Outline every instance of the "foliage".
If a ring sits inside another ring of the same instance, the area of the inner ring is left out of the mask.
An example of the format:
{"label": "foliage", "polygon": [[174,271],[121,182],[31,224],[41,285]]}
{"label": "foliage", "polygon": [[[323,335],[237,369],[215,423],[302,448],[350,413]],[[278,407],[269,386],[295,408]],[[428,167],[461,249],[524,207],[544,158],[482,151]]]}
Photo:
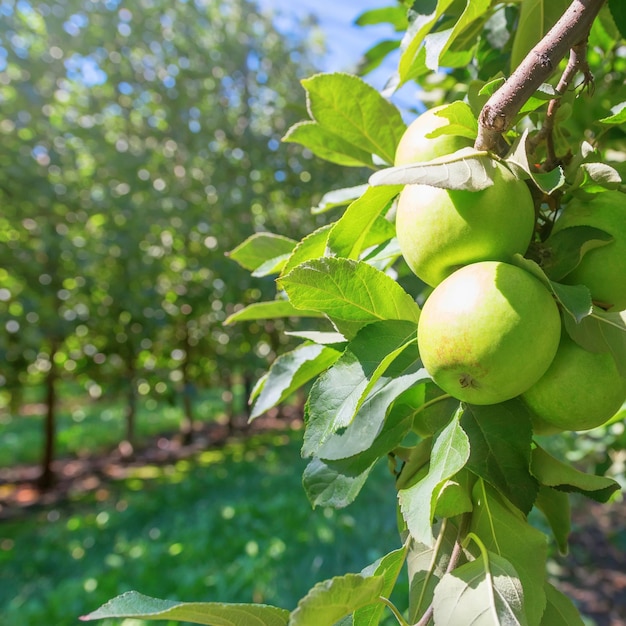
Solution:
{"label": "foliage", "polygon": [[[299,481],[304,465],[297,452],[302,433],[284,434],[267,434],[231,442],[222,449],[209,449],[190,459],[170,464],[128,468],[124,479],[104,483],[95,492],[76,492],[69,502],[45,507],[23,518],[3,520],[0,546],[0,622],[30,626],[48,622],[57,626],[77,626],[79,616],[112,596],[128,591],[131,583],[140,587],[146,594],[168,598],[218,599],[223,602],[259,602],[293,606],[317,577],[327,578],[361,566],[361,559],[375,560],[396,547],[395,518],[379,518],[377,511],[393,506],[394,494],[388,489],[386,468],[380,466],[370,479],[370,495],[344,512],[321,506],[312,513]],[[103,622],[111,626],[119,621],[110,619]],[[371,535],[379,539],[373,545]]]}
{"label": "foliage", "polygon": [[[566,493],[575,491],[605,503],[619,487],[615,480],[583,473],[545,451],[533,435],[534,416],[519,397],[483,407],[456,401],[438,387],[421,363],[416,335],[422,303],[431,291],[409,286],[393,229],[394,199],[403,184],[421,183],[459,193],[472,193],[490,186],[494,159],[528,182],[536,208],[536,235],[526,254],[505,259],[536,278],[557,303],[564,329],[589,350],[607,351],[604,326],[625,333],[624,316],[601,311],[586,287],[560,282],[541,264],[552,255],[563,254],[554,264],[568,275],[575,264],[598,248],[598,232],[589,231],[551,249],[550,231],[559,211],[575,197],[625,192],[621,176],[626,155],[622,113],[626,99],[624,50],[620,12],[611,1],[593,22],[581,69],[584,83],[577,89],[564,71],[566,61],[531,53],[530,60],[555,69],[554,76],[521,105],[512,127],[504,131],[502,149],[491,153],[470,148],[424,163],[393,166],[396,146],[407,128],[399,112],[384,97],[355,76],[343,74],[317,75],[304,81],[309,118],[287,131],[286,142],[297,141],[321,157],[341,165],[370,167],[375,172],[342,214],[293,245],[288,257],[284,240],[277,238],[275,248],[249,246],[257,261],[246,255],[246,266],[273,268],[280,294],[293,308],[319,314],[316,327],[302,336],[308,357],[277,360],[252,396],[264,399],[276,383],[275,400],[281,400],[284,391],[316,376],[306,407],[303,456],[310,459],[303,483],[311,501],[343,507],[355,500],[378,459],[386,459],[395,475],[402,548],[365,569],[321,582],[278,619],[289,624],[378,624],[383,609],[389,609],[401,625],[512,624],[523,626],[570,626],[583,623],[572,602],[547,582],[548,537],[528,521],[534,505],[544,514],[559,547],[567,544]],[[387,20],[403,31],[397,75],[390,81],[388,90],[416,80],[430,105],[465,100],[477,120],[489,96],[506,86],[505,79],[555,21],[568,2],[439,2],[403,4],[363,15],[363,24]],[[388,598],[397,574],[398,559],[406,559],[410,585],[408,614],[401,611]],[[115,599],[84,619],[128,614],[128,596]],[[151,614],[164,605],[134,597],[131,614]],[[449,133],[467,125],[467,118],[448,108]],[[390,47],[378,46],[369,53],[370,68]],[[626,354],[618,343],[614,356],[623,370]],[[215,607],[209,603],[202,623],[209,623]],[[584,92],[593,73],[596,93]],[[236,624],[238,607],[233,606],[228,619]]]}
{"label": "foliage", "polygon": [[[0,152],[0,403],[17,413],[25,387],[45,381],[50,390],[46,404],[54,403],[53,387],[59,378],[77,380],[94,400],[111,392],[127,396],[131,440],[138,395],[182,399],[188,421],[194,418],[195,390],[251,380],[290,339],[282,332],[289,324],[280,318],[223,326],[223,320],[238,308],[273,296],[273,279],[252,277],[225,256],[241,239],[270,230],[286,231],[298,238],[323,223],[308,211],[319,200],[319,189],[336,184],[339,174],[334,166],[313,165],[311,153],[296,146],[279,150],[281,136],[300,114],[300,108],[288,106],[301,91],[298,78],[314,71],[301,40],[280,37],[271,21],[245,0],[176,3],[143,1],[127,8],[116,2],[13,3],[0,2],[0,101],[3,112]],[[314,167],[320,183],[311,181]]]}

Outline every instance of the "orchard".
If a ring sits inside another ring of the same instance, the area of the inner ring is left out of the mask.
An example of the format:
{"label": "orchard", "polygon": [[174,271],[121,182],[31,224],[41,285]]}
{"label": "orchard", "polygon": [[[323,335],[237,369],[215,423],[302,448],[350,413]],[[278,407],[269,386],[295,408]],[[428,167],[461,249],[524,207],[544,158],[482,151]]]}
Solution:
{"label": "orchard", "polygon": [[[340,167],[370,168],[361,186],[329,191],[315,211],[329,220],[285,252],[282,236],[266,233],[241,244],[255,268],[272,268],[276,276],[277,298],[238,309],[226,322],[279,318],[307,320],[307,330],[294,331],[301,344],[278,357],[251,393],[252,419],[307,385],[302,456],[309,459],[302,484],[313,506],[347,507],[366,488],[368,475],[379,461],[389,466],[389,489],[397,489],[397,510],[379,512],[398,519],[398,548],[362,570],[317,583],[296,607],[164,601],[131,592],[115,598],[83,620],[127,616],[211,624],[314,626],[369,626],[396,621],[402,626],[576,626],[584,623],[575,603],[549,582],[546,567],[550,545],[566,551],[570,527],[570,492],[607,503],[621,488],[613,478],[584,472],[552,454],[549,442],[570,432],[583,432],[621,419],[626,395],[626,137],[626,12],[622,0],[525,0],[510,2],[440,0],[431,2],[402,2],[362,14],[360,25],[390,22],[402,37],[370,49],[364,71],[372,68],[393,48],[399,51],[397,72],[381,94],[355,74],[317,74],[302,81],[309,118],[293,126],[283,138]],[[417,83],[425,106],[408,126],[389,96],[407,83]],[[409,596],[403,604],[391,598],[399,576],[409,576]]]}

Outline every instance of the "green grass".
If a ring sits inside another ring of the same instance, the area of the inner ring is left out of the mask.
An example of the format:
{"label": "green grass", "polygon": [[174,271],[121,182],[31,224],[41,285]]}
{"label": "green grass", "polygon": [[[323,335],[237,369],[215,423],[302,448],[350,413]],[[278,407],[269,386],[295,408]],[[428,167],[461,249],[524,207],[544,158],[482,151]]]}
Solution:
{"label": "green grass", "polygon": [[[135,470],[133,476],[107,486],[94,494],[80,496],[63,506],[44,510],[24,520],[0,523],[0,624],[77,626],[79,617],[116,595],[133,588],[147,595],[185,601],[266,602],[291,609],[315,582],[350,571],[355,572],[399,545],[395,516],[395,488],[384,464],[379,465],[358,500],[345,510],[319,509],[312,511],[300,484],[305,463],[299,456],[299,434],[283,435],[273,434],[229,444],[225,449],[202,452],[194,462],[184,461],[166,467],[148,466]],[[99,623],[135,626],[144,621],[105,621]],[[408,592],[403,578],[398,597],[406,598]]]}
{"label": "green grass", "polygon": [[[125,436],[125,405],[121,397],[90,400],[67,385],[60,388],[61,399],[57,417],[57,458],[105,452],[115,447]],[[13,416],[6,411],[0,414],[0,467],[8,467],[18,464],[38,463],[42,453],[44,432],[43,407],[37,404],[41,393],[30,389],[29,398],[34,414]],[[139,398],[136,420],[137,441],[140,442],[151,436],[169,432],[175,432],[179,429],[183,414],[180,404],[176,405],[151,398]],[[195,418],[200,421],[212,421],[224,413],[225,405],[222,399],[222,389],[210,389],[201,391],[194,400]]]}

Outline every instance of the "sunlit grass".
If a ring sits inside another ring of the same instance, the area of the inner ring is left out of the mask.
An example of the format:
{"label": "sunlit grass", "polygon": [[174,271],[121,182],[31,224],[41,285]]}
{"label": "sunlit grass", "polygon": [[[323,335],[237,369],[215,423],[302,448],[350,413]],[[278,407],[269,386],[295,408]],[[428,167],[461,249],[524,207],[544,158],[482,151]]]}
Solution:
{"label": "sunlit grass", "polygon": [[[0,525],[0,620],[1,624],[77,626],[78,618],[119,593],[133,589],[152,596],[188,601],[265,602],[291,608],[319,580],[351,571],[356,572],[399,544],[395,515],[395,489],[384,463],[377,468],[356,503],[344,510],[320,509],[312,511],[301,486],[301,475],[306,463],[299,457],[299,433],[265,435],[227,445],[224,449],[202,452],[195,462],[183,461],[171,465],[134,468],[126,479],[100,488],[97,492],[78,496],[64,506],[40,511],[36,516],[17,522],[5,522]],[[134,626],[143,622],[125,620],[122,626]],[[100,623],[120,626],[121,621]]]}
{"label": "sunlit grass", "polygon": [[[125,415],[126,406],[122,397],[88,400],[74,389],[62,389],[62,400],[59,405],[56,428],[56,448],[58,457],[96,453],[112,449],[126,436]],[[44,433],[44,406],[38,402],[39,396],[31,391],[27,413],[13,416],[5,410],[0,415],[0,467],[7,467],[18,464],[38,463],[42,452]],[[182,406],[150,398],[139,399],[136,421],[136,435],[139,442],[151,436],[179,430],[183,414]],[[211,421],[223,415],[225,408],[221,389],[209,389],[199,393],[194,405],[195,417],[200,421]]]}

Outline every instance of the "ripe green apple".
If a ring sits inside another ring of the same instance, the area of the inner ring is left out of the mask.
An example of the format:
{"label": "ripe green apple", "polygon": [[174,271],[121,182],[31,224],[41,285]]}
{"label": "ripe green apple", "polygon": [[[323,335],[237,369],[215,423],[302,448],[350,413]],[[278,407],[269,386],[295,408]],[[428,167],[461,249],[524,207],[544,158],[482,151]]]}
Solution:
{"label": "ripe green apple", "polygon": [[613,357],[609,352],[590,352],[579,345],[564,332],[555,357],[545,374],[533,385],[520,396],[538,419],[535,425],[535,431],[539,434],[565,430],[586,430],[602,425],[616,413],[626,399],[626,382],[619,372]]}
{"label": "ripe green apple", "polygon": [[401,139],[397,147],[394,162],[396,166],[428,161],[449,154],[465,147],[474,145],[471,139],[457,135],[445,134],[434,137],[427,137],[430,133],[449,124],[449,120],[436,114],[449,105],[442,105],[426,111],[410,124]]}
{"label": "ripe green apple", "polygon": [[418,326],[418,344],[422,362],[436,384],[457,399],[474,404],[496,404],[520,395],[540,379],[552,362],[559,344],[561,329],[560,315],[555,301],[549,291],[538,279],[519,267],[500,262],[487,261],[468,265],[458,270],[436,287],[424,304]]}
{"label": "ripe green apple", "polygon": [[591,199],[573,199],[564,209],[554,225],[553,233],[569,227],[584,225],[599,228],[609,233],[614,239],[611,243],[588,251],[582,258],[578,266],[561,281],[570,284],[585,284],[589,289],[594,301],[611,311],[620,311],[626,309],[626,195],[617,191],[607,191],[593,195]]}
{"label": "ripe green apple", "polygon": [[494,164],[494,184],[481,191],[450,190],[424,185],[407,185],[400,194],[396,214],[396,229],[399,246],[405,260],[413,272],[428,285],[435,286],[461,266],[481,261],[507,261],[516,253],[525,254],[534,232],[535,218],[534,204],[529,190],[524,182],[516,177],[504,165]]}

